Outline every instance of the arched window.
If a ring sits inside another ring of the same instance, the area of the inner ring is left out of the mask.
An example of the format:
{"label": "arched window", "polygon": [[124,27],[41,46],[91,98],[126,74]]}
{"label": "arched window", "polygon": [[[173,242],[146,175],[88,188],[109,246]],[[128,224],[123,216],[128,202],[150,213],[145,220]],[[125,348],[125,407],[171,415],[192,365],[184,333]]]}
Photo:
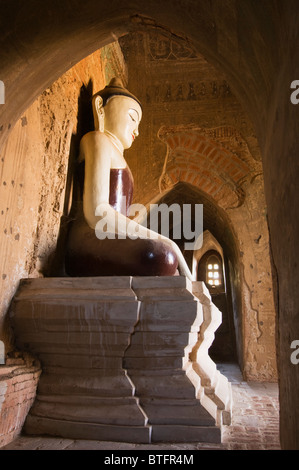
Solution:
{"label": "arched window", "polygon": [[224,282],[222,265],[222,261],[221,257],[215,254],[212,254],[207,258],[206,263],[206,282],[209,288],[211,288],[217,290],[221,289],[221,291],[224,287]]}

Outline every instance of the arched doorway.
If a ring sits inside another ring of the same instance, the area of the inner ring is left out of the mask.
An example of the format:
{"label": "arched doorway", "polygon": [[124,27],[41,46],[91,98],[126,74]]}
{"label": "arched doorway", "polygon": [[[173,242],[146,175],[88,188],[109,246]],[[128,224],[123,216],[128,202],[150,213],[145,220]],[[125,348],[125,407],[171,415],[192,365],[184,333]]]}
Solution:
{"label": "arched doorway", "polygon": [[197,280],[204,281],[209,291],[213,302],[222,313],[222,323],[216,332],[214,341],[210,348],[209,353],[212,359],[216,362],[233,362],[237,361],[237,355],[235,333],[235,328],[233,318],[234,317],[232,307],[231,289],[229,276],[225,267],[224,255],[215,249],[208,249],[197,262]]}
{"label": "arched doorway", "polygon": [[[216,293],[211,287],[210,293],[215,304],[223,314],[223,324],[216,333],[214,343],[210,349],[211,357],[217,361],[237,361],[242,369],[243,361],[243,337],[241,328],[242,322],[242,296],[241,292],[242,286],[238,281],[241,276],[241,270],[237,246],[237,239],[226,215],[208,196],[189,184],[181,182],[175,185],[170,191],[154,203],[159,204],[165,204],[169,207],[176,204],[183,209],[184,203],[189,205],[194,209],[190,212],[195,215],[194,208],[196,204],[203,204],[203,247],[195,251],[184,249],[185,243],[189,241],[184,238],[184,231],[182,226],[180,232],[183,236],[178,240],[173,236],[176,220],[170,218],[170,238],[173,238],[182,250],[191,270],[197,274],[197,279],[205,282],[209,287],[206,268],[206,263],[208,255],[216,255],[222,268],[223,282]],[[147,220],[150,224],[150,213]]]}

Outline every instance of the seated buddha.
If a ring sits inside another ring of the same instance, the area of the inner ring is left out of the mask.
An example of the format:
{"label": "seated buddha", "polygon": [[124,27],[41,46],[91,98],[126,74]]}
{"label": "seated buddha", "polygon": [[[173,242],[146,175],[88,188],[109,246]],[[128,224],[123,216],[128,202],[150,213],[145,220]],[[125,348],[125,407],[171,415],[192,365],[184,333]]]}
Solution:
{"label": "seated buddha", "polygon": [[179,273],[192,279],[188,266],[177,244],[168,238],[151,230],[129,216],[133,193],[133,178],[124,156],[124,151],[130,147],[138,135],[138,130],[142,115],[142,107],[138,99],[126,89],[118,78],[114,78],[105,88],[93,96],[92,103],[94,116],[95,130],[84,135],[80,143],[79,165],[84,167],[82,182],[82,198],[77,205],[77,213],[69,231],[65,262],[66,273],[70,276],[171,276]]}

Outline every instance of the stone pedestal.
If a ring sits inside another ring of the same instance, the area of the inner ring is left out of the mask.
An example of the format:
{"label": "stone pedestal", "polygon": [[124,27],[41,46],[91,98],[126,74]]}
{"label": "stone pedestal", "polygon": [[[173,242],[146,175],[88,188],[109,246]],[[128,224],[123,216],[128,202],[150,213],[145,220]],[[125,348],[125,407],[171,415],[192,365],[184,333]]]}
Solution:
{"label": "stone pedestal", "polygon": [[[43,371],[39,381],[36,399],[26,419],[24,431],[29,434],[45,434],[71,438],[89,439],[145,443],[166,441],[173,442],[221,442],[221,425],[229,423],[231,397],[229,385],[209,360],[206,337],[209,327],[213,334],[218,324],[211,321],[211,315],[204,315],[205,307],[209,313],[208,297],[200,283],[191,284],[183,276],[157,278],[153,277],[46,278],[23,280],[11,308],[11,317],[18,348],[32,352],[40,360]],[[197,285],[197,291],[206,303],[202,303],[192,291]]]}
{"label": "stone pedestal", "polygon": [[202,307],[203,315],[203,321],[201,325],[196,345],[190,355],[190,360],[192,363],[192,368],[196,374],[189,375],[195,386],[198,386],[198,397],[203,405],[211,414],[215,419],[217,424],[231,425],[232,399],[231,385],[225,376],[217,369],[216,365],[210,357],[208,351],[215,337],[215,332],[220,325],[222,320],[222,316],[220,311],[212,302],[210,294],[207,288],[203,282],[194,282],[192,292],[198,299]]}

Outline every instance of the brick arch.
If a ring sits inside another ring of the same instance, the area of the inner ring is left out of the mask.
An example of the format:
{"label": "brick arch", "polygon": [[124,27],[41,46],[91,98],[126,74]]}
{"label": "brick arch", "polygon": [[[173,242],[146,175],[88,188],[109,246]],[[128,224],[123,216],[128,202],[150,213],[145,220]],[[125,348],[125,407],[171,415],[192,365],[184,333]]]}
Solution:
{"label": "brick arch", "polygon": [[211,132],[212,137],[199,130],[189,129],[171,130],[161,129],[159,133],[159,137],[167,146],[167,155],[160,183],[161,189],[166,189],[180,182],[186,182],[206,193],[218,204],[225,209],[237,207],[243,204],[245,197],[245,193],[242,184],[250,177],[252,177],[254,171],[249,162],[244,160],[226,145],[216,140],[218,133],[229,142],[230,134],[234,134],[232,130],[227,128],[221,128],[221,132]]}

